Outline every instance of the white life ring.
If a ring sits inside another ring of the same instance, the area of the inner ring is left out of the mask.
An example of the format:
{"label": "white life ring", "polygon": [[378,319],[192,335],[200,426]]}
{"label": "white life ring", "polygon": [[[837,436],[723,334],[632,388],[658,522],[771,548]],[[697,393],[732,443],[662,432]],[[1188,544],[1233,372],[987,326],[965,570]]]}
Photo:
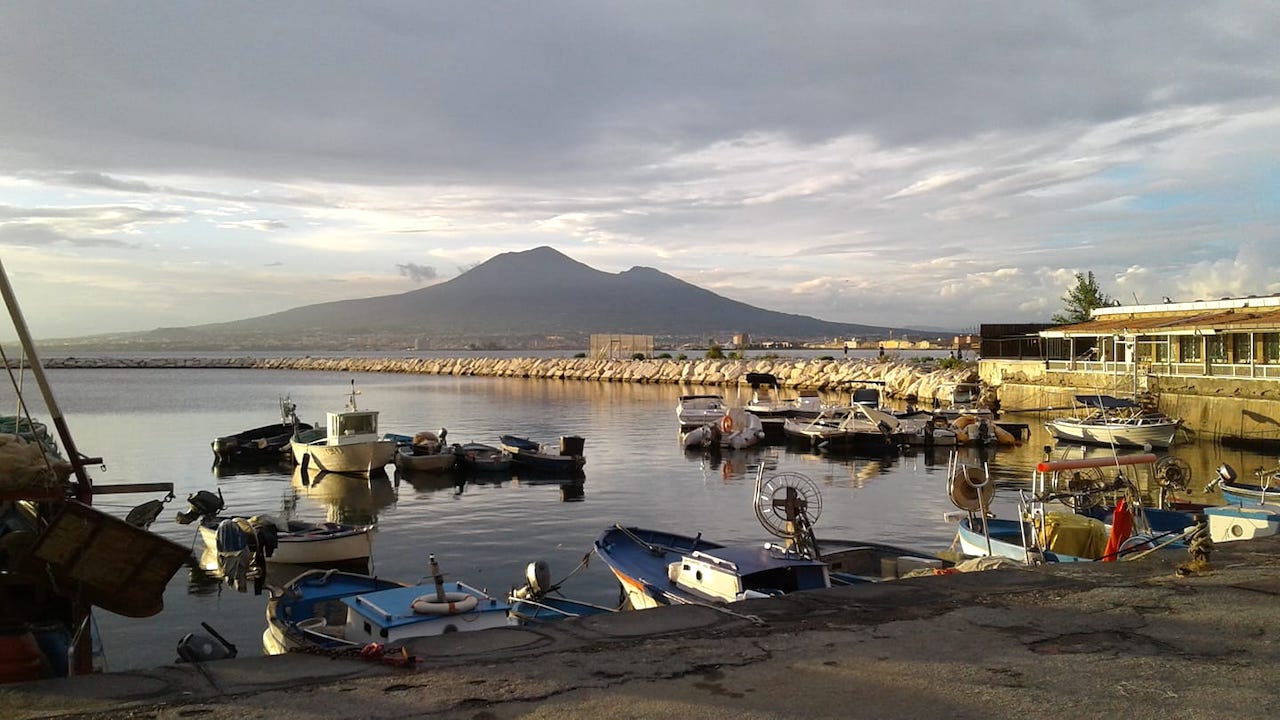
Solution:
{"label": "white life ring", "polygon": [[473,595],[461,592],[450,592],[444,594],[444,601],[439,601],[435,593],[428,594],[420,596],[411,602],[411,607],[414,612],[420,614],[460,614],[474,610],[478,603],[477,598]]}

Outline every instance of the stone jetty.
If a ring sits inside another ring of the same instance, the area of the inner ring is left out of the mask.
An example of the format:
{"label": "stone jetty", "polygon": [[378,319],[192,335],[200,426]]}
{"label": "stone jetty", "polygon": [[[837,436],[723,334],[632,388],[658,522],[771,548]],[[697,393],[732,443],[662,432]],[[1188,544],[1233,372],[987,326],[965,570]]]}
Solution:
{"label": "stone jetty", "polygon": [[127,368],[249,369],[422,374],[709,386],[745,387],[748,373],[770,373],[776,377],[781,387],[790,389],[841,392],[865,382],[883,384],[882,391],[886,397],[908,400],[932,399],[939,388],[955,382],[977,382],[977,364],[938,370],[930,364],[889,359],[806,359],[780,358],[722,359],[654,359],[616,360],[577,358],[334,358],[300,357],[260,358],[256,357],[126,359],[106,358],[66,358],[45,360],[45,367],[62,369]]}

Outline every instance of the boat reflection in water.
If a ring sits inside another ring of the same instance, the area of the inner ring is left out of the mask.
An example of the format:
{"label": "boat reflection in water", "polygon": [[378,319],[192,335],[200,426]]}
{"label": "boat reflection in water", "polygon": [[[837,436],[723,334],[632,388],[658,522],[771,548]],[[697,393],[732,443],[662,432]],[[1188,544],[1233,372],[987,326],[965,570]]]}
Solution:
{"label": "boat reflection in water", "polygon": [[317,471],[313,468],[306,471],[300,465],[294,468],[291,482],[299,497],[305,497],[321,502],[327,506],[327,522],[368,525],[376,523],[379,511],[394,505],[397,499],[397,491],[392,479],[385,471],[376,472],[368,477]]}
{"label": "boat reflection in water", "polygon": [[523,475],[516,474],[512,476],[512,483],[514,487],[527,486],[540,486],[555,485],[560,487],[560,498],[562,502],[582,502],[585,498],[585,479],[580,473],[576,476],[572,473],[551,473],[541,470],[535,473]]}

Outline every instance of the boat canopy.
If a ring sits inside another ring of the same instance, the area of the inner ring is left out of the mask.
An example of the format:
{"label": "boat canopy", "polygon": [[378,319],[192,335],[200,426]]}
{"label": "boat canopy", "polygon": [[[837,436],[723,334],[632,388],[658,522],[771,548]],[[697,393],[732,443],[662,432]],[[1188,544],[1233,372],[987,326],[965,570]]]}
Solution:
{"label": "boat canopy", "polygon": [[746,373],[746,381],[753,388],[766,385],[777,387],[778,383],[776,376],[770,373],[752,372]]}
{"label": "boat canopy", "polygon": [[1075,398],[1076,402],[1084,406],[1102,409],[1128,409],[1140,407],[1138,404],[1131,400],[1119,398],[1107,395],[1077,395]]}

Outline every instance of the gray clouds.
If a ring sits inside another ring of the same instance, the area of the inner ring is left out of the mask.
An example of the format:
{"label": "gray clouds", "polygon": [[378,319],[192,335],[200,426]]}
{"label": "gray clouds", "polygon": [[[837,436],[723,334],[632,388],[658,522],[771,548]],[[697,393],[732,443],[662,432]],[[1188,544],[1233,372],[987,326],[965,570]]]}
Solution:
{"label": "gray clouds", "polygon": [[1108,294],[1125,298],[1267,292],[1277,263],[1253,249],[1280,241],[1274,159],[1280,149],[1280,15],[1264,2],[1067,3],[657,2],[630,4],[552,1],[532,4],[275,2],[169,3],[156,0],[111,4],[24,0],[0,6],[0,239],[32,277],[56,277],[62,248],[80,249],[79,289],[163,286],[159,299],[204,315],[171,318],[166,325],[237,319],[307,303],[403,291],[438,278],[437,266],[468,268],[498,253],[547,244],[611,273],[644,264],[756,306],[855,323],[959,325],[1048,318],[1078,270],[1094,270]]}

